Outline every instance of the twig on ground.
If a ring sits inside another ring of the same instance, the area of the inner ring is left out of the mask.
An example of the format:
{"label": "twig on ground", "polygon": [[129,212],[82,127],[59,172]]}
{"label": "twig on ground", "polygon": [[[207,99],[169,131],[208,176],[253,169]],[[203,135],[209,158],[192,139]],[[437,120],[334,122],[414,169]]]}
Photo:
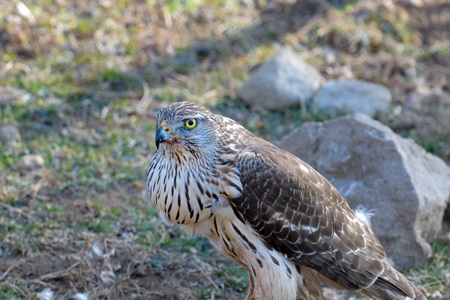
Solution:
{"label": "twig on ground", "polygon": [[0,276],[0,281],[2,281],[16,266],[17,268],[18,262],[17,262],[13,264]]}
{"label": "twig on ground", "polygon": [[80,265],[80,262],[78,261],[73,264],[66,269],[64,270],[60,270],[52,273],[46,274],[42,276],[37,279],[35,279],[39,281],[49,279],[54,279],[66,276],[68,275],[67,273],[71,270]]}

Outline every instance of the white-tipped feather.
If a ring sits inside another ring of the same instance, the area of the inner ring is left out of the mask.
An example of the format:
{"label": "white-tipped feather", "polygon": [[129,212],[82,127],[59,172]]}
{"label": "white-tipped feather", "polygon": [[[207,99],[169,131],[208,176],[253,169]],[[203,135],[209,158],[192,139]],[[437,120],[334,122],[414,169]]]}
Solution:
{"label": "white-tipped feather", "polygon": [[370,218],[375,214],[376,210],[373,209],[369,210],[362,206],[363,205],[358,205],[356,209],[355,210],[355,214],[357,217],[359,219],[364,222],[370,226],[371,226]]}

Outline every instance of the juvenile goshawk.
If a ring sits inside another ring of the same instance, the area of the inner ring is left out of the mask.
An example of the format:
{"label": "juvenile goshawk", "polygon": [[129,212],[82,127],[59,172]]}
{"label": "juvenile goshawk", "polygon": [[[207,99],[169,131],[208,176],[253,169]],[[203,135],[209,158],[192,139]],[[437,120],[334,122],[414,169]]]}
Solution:
{"label": "juvenile goshawk", "polygon": [[152,158],[148,170],[147,187],[150,198],[163,220],[181,225],[188,232],[205,236],[218,250],[248,271],[250,288],[247,299],[323,299],[321,285],[326,284],[354,291],[360,291],[378,299],[425,299],[422,293],[410,282],[387,262],[384,250],[368,223],[356,216],[343,197],[328,181],[310,166],[295,156],[252,134],[236,122],[223,116],[214,114],[202,106],[187,102],[179,102],[160,110],[157,115],[156,152]]}

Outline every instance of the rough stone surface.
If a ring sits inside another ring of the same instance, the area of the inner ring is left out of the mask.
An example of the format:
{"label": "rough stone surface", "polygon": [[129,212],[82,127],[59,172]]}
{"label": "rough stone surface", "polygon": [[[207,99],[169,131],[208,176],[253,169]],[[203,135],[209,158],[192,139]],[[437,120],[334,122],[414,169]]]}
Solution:
{"label": "rough stone surface", "polygon": [[249,105],[272,110],[279,110],[290,106],[303,104],[312,99],[313,95],[320,86],[324,80],[317,70],[297,57],[290,50],[285,50],[257,68],[237,91],[237,95]]}
{"label": "rough stone surface", "polygon": [[23,105],[27,103],[31,98],[31,94],[28,93],[22,90],[12,87],[4,87],[0,86],[0,107],[8,106]]}
{"label": "rough stone surface", "polygon": [[372,226],[384,247],[388,256],[398,267],[410,267],[424,261],[431,253],[430,242],[436,238],[441,228],[443,216],[450,190],[450,168],[439,158],[430,154],[411,140],[396,135],[391,129],[363,114],[358,113],[322,123],[307,123],[281,140],[278,145],[307,162],[334,184],[354,209],[360,205],[375,213],[371,220]]}
{"label": "rough stone surface", "polygon": [[313,109],[325,112],[326,113],[332,115],[343,112],[359,112],[367,114],[373,117],[378,111],[386,111],[389,109],[392,98],[390,91],[386,87],[382,85],[359,80],[344,80],[342,81],[329,81],[324,84],[316,94],[312,105]]}
{"label": "rough stone surface", "polygon": [[40,155],[23,155],[20,160],[15,167],[15,169],[21,172],[27,172],[36,171],[42,169],[44,165],[44,160],[42,156]]}
{"label": "rough stone surface", "polygon": [[6,125],[1,127],[0,128],[0,142],[6,143],[11,142],[16,142],[20,140],[21,138],[19,131],[15,126],[11,125]]}

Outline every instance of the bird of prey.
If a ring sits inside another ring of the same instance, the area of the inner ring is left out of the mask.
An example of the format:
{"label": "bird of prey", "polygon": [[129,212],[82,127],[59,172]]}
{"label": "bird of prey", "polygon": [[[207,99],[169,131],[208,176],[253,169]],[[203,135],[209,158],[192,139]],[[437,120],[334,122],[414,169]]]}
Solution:
{"label": "bird of prey", "polygon": [[222,253],[247,270],[250,284],[247,299],[286,300],[324,298],[321,288],[323,284],[353,291],[359,291],[377,299],[426,299],[419,289],[389,264],[382,246],[365,218],[358,217],[335,187],[315,170],[297,157],[254,135],[232,119],[213,113],[201,105],[188,102],[177,102],[157,112],[157,129],[155,138],[157,150],[151,159],[148,170],[147,189],[151,200],[163,221],[179,224],[189,233],[203,235]]}

